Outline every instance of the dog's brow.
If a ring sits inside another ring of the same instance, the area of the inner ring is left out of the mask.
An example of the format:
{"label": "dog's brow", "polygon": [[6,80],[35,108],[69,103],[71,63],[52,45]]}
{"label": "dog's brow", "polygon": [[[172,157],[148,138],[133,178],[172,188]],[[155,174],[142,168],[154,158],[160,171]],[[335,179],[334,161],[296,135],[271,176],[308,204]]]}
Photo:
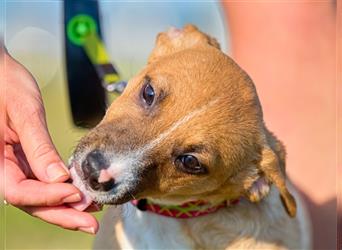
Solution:
{"label": "dog's brow", "polygon": [[141,154],[143,155],[145,152],[150,150],[163,141],[179,127],[185,124],[191,120],[191,119],[207,110],[210,107],[216,103],[217,103],[219,98],[215,98],[206,104],[194,110],[180,119],[175,122],[172,126],[165,131],[160,134],[157,138],[151,141],[138,151],[139,156]]}
{"label": "dog's brow", "polygon": [[198,144],[200,145],[189,145],[185,147],[185,148],[180,151],[184,153],[195,152],[202,152],[206,150],[206,147],[204,145]]}
{"label": "dog's brow", "polygon": [[149,75],[145,75],[144,77],[144,81],[143,79],[144,84],[152,82],[151,81],[151,77]]}

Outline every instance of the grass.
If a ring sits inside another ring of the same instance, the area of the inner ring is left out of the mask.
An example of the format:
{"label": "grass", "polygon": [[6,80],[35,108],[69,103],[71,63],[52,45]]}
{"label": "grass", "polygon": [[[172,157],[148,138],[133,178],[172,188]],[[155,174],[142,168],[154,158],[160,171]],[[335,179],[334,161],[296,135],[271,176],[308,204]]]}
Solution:
{"label": "grass", "polygon": [[[5,249],[91,249],[93,238],[95,236],[88,235],[84,233],[75,231],[71,231],[60,228],[37,219],[26,214],[20,210],[9,205],[6,209],[6,219],[5,226],[6,230],[5,237]],[[102,214],[98,214],[97,217],[100,218]]]}

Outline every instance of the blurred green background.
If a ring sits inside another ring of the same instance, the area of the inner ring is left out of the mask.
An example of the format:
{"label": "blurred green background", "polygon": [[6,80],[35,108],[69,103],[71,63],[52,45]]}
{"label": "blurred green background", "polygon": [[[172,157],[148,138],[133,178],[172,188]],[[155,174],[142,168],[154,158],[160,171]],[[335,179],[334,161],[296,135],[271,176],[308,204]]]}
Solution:
{"label": "blurred green background", "polygon": [[[41,90],[46,110],[48,125],[52,138],[62,158],[67,161],[78,141],[87,131],[74,126],[71,118],[65,71],[63,22],[62,1],[7,1],[0,1],[0,34],[4,35],[5,44],[9,52],[30,71],[35,78]],[[165,30],[172,26],[181,27],[187,23],[193,23],[219,40],[223,49],[227,51],[226,33],[220,7],[216,1],[206,2],[146,2],[100,1],[101,22],[105,44],[111,57],[117,66],[123,78],[128,79],[143,66],[154,44],[154,40],[157,33]],[[36,219],[11,206],[5,206],[5,218],[1,218],[5,228],[5,249],[91,249],[93,237],[84,233],[65,230]],[[96,214],[100,220],[102,212]]]}

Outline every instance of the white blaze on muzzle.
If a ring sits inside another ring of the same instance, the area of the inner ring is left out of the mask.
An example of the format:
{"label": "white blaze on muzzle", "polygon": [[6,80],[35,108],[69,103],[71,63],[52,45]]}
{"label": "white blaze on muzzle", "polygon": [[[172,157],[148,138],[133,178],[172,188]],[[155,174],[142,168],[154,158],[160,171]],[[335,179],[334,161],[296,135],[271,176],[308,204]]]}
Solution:
{"label": "white blaze on muzzle", "polygon": [[[187,123],[197,116],[208,110],[213,105],[218,102],[219,98],[215,98],[208,103],[194,110],[178,120],[172,124],[172,126],[165,131],[160,134],[157,138],[149,142],[143,146],[139,149],[129,152],[125,155],[115,156],[112,157],[110,166],[106,169],[101,170],[98,180],[99,183],[105,182],[113,178],[115,182],[123,183],[126,179],[134,178],[133,176],[134,168],[140,168],[143,164],[143,158],[145,154],[155,148],[159,144],[163,142],[166,139],[174,132],[183,125]],[[80,189],[84,196],[84,198],[79,202],[70,205],[74,208],[81,211],[85,210],[93,201],[92,196],[97,194],[95,192],[91,192],[87,190],[84,183],[78,175],[75,169],[75,167],[71,167],[70,171],[73,180],[73,184]]]}

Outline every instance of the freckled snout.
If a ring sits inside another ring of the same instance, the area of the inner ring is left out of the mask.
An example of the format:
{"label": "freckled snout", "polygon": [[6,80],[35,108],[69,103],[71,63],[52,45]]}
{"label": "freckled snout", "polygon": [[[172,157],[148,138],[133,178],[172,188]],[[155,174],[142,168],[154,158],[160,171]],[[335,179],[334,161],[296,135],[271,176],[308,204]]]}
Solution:
{"label": "freckled snout", "polygon": [[108,174],[107,170],[109,166],[109,164],[102,152],[98,150],[95,150],[88,153],[81,165],[84,176],[83,175],[84,179],[88,182],[90,187],[94,190],[99,191],[108,191],[114,188],[115,184],[114,178]]}

